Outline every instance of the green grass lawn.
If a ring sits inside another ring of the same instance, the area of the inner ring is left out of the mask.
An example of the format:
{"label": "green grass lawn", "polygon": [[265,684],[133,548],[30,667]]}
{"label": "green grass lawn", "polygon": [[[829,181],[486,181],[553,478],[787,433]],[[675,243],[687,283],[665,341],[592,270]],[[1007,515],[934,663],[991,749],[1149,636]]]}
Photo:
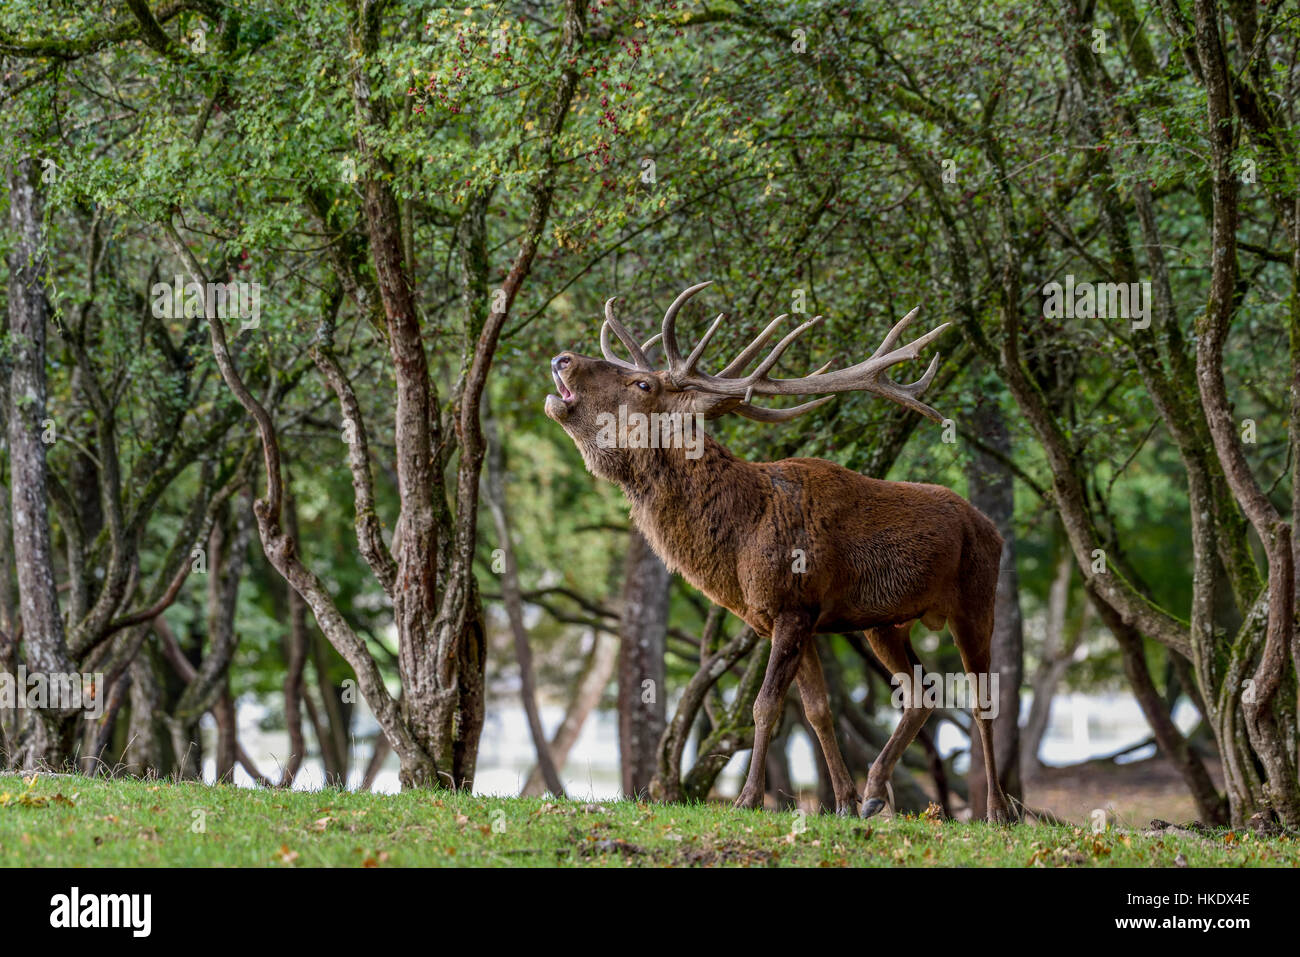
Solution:
{"label": "green grass lawn", "polygon": [[183,783],[44,776],[32,781],[0,775],[0,866],[260,866],[264,867],[537,866],[1139,866],[1300,866],[1300,837],[1261,837],[1249,831],[1154,833],[1112,831],[1095,835],[1084,827],[1039,825],[1002,828],[981,823],[957,823],[914,817],[861,821],[766,811],[736,811],[725,805],[666,806],[621,802],[554,801],[442,793],[362,794],[333,790],[286,792]]}

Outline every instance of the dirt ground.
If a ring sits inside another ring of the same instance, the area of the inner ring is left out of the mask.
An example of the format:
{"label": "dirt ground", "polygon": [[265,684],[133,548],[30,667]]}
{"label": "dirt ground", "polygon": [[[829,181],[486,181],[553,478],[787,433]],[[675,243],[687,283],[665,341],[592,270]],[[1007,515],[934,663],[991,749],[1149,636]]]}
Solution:
{"label": "dirt ground", "polygon": [[[1144,827],[1155,817],[1178,824],[1197,820],[1196,808],[1181,777],[1168,761],[1157,757],[1127,764],[1101,762],[1065,768],[1041,767],[1036,775],[1025,780],[1025,803],[1031,808],[1050,812],[1067,821],[1079,824],[1089,823],[1094,809],[1110,810],[1119,827]],[[1222,779],[1217,764],[1209,763],[1208,771],[1220,787]]]}
{"label": "dirt ground", "polygon": [[[1102,761],[1067,767],[1040,767],[1024,781],[1024,804],[1043,821],[1091,826],[1095,810],[1107,811],[1110,826],[1128,829],[1147,829],[1154,818],[1177,824],[1187,824],[1198,820],[1196,807],[1181,776],[1169,762],[1159,756],[1124,764]],[[820,808],[815,787],[800,790],[799,804],[809,813],[817,813]],[[960,820],[968,819],[970,812],[960,797],[952,795],[953,815]],[[1207,770],[1217,786],[1222,788],[1222,778],[1217,761],[1207,760]],[[934,797],[933,782],[918,775],[918,783]],[[715,794],[710,800],[729,805],[734,798]],[[858,781],[860,794],[864,782]]]}

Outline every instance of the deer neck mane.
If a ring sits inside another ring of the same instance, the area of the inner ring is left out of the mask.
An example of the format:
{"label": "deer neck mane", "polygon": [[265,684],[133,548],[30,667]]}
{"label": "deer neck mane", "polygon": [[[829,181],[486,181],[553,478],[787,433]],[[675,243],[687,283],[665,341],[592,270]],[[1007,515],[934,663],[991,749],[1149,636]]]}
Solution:
{"label": "deer neck mane", "polygon": [[759,475],[758,467],[738,458],[714,439],[702,433],[703,441],[696,457],[688,457],[684,448],[636,449],[622,472],[615,480],[630,501],[633,521],[669,569],[677,572],[714,600],[727,605],[736,591],[735,557],[740,545],[764,513],[766,496],[770,494],[770,484]]}

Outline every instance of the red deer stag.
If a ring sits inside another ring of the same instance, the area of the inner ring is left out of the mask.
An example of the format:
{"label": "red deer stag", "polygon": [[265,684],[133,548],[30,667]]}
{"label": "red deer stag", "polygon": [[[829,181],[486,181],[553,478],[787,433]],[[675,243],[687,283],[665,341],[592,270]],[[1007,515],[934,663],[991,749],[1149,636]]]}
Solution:
{"label": "red deer stag", "polygon": [[[856,809],[856,786],[836,743],[825,683],[813,635],[864,629],[875,654],[895,676],[911,677],[910,629],[917,619],[936,631],[948,622],[966,669],[976,676],[988,674],[1001,537],[991,521],[947,487],[871,479],[823,459],[797,458],[768,463],[744,462],[691,425],[732,412],[762,422],[785,422],[847,392],[873,392],[939,422],[941,415],[918,399],[936,374],[938,355],[918,381],[902,386],[885,377],[886,370],[917,355],[948,327],[947,323],[901,347],[896,344],[918,309],[896,324],[870,358],[849,367],[789,380],[768,376],[792,341],[821,321],[817,316],[787,334],[749,375],[743,375],[786,316],[779,317],[716,376],[696,370],[702,353],[724,318],[721,314],[685,358],[674,335],[677,313],[707,282],[685,289],[666,311],[659,334],[639,345],[615,316],[611,298],[601,332],[602,360],[564,351],[550,362],[558,394],[547,395],[545,410],[573,438],[591,473],[620,485],[630,502],[632,519],[667,565],[771,641],[770,659],[753,710],[755,729],[751,766],[736,807],[758,807],[763,800],[765,758],[771,732],[791,682],[796,682],[832,777],[838,814]],[[860,815],[868,817],[883,809],[891,771],[932,710],[909,682],[900,721],[870,770]],[[991,722],[974,708],[987,766],[989,819],[1008,820],[1008,807],[996,774]],[[824,396],[789,409],[772,409],[750,404],[756,396]],[[668,366],[656,372],[645,354],[659,340]],[[611,331],[631,354],[630,363],[613,355]]]}

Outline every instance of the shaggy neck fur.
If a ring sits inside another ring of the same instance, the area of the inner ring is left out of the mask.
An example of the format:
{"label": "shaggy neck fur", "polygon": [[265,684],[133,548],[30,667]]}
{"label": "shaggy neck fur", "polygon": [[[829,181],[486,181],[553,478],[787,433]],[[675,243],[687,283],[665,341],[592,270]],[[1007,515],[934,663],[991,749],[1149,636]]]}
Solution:
{"label": "shaggy neck fur", "polygon": [[757,466],[739,459],[711,437],[704,435],[700,456],[691,459],[682,448],[652,449],[608,449],[583,445],[581,449],[590,471],[619,485],[631,503],[632,520],[670,570],[676,571],[716,602],[735,609],[740,599],[735,560],[741,545],[766,514],[772,486]]}

